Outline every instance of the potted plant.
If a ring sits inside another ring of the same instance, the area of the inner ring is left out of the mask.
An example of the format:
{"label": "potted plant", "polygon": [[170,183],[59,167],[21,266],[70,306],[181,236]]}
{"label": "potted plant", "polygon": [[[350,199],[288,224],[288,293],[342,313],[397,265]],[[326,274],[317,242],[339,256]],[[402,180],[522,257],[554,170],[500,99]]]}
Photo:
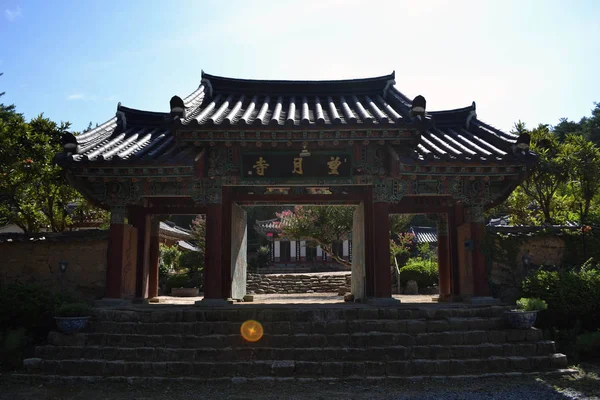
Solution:
{"label": "potted plant", "polygon": [[517,309],[506,311],[505,314],[507,320],[512,327],[520,329],[528,329],[532,327],[536,320],[538,311],[547,310],[547,304],[544,300],[537,298],[522,298],[516,301]]}
{"label": "potted plant", "polygon": [[91,307],[85,303],[67,303],[57,308],[54,319],[59,330],[66,334],[76,333],[86,326],[91,314]]}

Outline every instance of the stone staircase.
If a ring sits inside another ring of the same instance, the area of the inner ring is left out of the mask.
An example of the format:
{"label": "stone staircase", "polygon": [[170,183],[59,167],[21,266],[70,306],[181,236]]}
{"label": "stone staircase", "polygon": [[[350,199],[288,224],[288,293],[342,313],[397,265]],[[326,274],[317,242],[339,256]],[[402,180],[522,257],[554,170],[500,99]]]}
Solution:
{"label": "stone staircase", "polygon": [[[97,310],[86,332],[69,336],[56,332],[50,332],[47,345],[36,348],[36,358],[26,360],[27,376],[36,378],[99,380],[107,378],[130,381],[138,379],[246,380],[251,379],[318,379],[411,378],[418,376],[448,376],[467,375],[488,376],[532,372],[559,372],[568,365],[566,356],[555,353],[555,342],[542,340],[542,331],[506,329],[501,314],[507,307],[494,306],[453,308],[435,305],[428,308],[374,308],[351,305],[345,307],[281,308],[238,305],[222,309],[205,310],[192,307],[171,309],[148,306],[142,311]],[[240,325],[247,320],[261,321],[265,333],[259,342],[247,342],[240,336]]]}

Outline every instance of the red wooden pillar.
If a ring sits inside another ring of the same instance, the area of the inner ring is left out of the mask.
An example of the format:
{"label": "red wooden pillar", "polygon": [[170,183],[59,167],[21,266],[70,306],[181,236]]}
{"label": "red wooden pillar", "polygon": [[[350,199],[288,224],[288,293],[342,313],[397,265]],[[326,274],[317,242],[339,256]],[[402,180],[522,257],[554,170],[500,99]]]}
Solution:
{"label": "red wooden pillar", "polygon": [[223,293],[223,256],[222,252],[223,248],[222,244],[223,234],[223,208],[222,204],[213,204],[207,204],[206,219],[206,232],[205,255],[204,282],[204,298],[214,300],[223,300],[225,297]]}
{"label": "red wooden pillar", "polygon": [[448,218],[449,253],[449,257],[451,277],[451,291],[453,300],[459,300],[458,297],[460,294],[460,281],[458,247],[459,246],[457,230],[457,211],[456,206],[451,209],[447,216]]}
{"label": "red wooden pillar", "polygon": [[119,299],[131,299],[135,296],[136,282],[137,229],[129,225],[125,224],[125,208],[120,207],[111,209],[111,223],[109,231],[109,239],[107,255],[106,288],[106,298]]}
{"label": "red wooden pillar", "polygon": [[150,231],[149,242],[148,263],[149,276],[148,285],[148,298],[154,298],[158,296],[159,272],[159,259],[160,255],[159,250],[159,227],[160,221],[156,218],[150,218]]}
{"label": "red wooden pillar", "polygon": [[148,261],[150,230],[150,216],[145,213],[142,207],[131,207],[128,211],[128,219],[130,224],[137,228],[138,235],[137,240],[137,258],[136,263],[137,267],[136,276],[136,298],[140,299],[144,299],[148,297]]}
{"label": "red wooden pillar", "polygon": [[375,250],[374,245],[374,208],[372,188],[373,187],[367,186],[365,190],[364,205],[364,252],[365,274],[365,293],[366,297],[375,297],[375,259],[374,254]]}
{"label": "red wooden pillar", "polygon": [[374,271],[375,289],[374,296],[377,298],[392,298],[390,260],[389,207],[389,203],[383,202],[376,202],[373,207],[373,227]]}
{"label": "red wooden pillar", "polygon": [[232,281],[231,266],[231,249],[232,235],[231,230],[232,212],[231,187],[222,187],[222,218],[221,220],[223,229],[222,234],[222,256],[221,260],[222,282],[221,280],[222,287],[221,291],[223,300],[231,297],[231,285]]}
{"label": "red wooden pillar", "polygon": [[472,255],[473,293],[475,297],[479,297],[490,296],[490,293],[483,249],[485,231],[485,224],[483,214],[483,207],[479,206],[471,206],[468,211],[468,217],[470,226],[471,236],[473,243]]}
{"label": "red wooden pillar", "polygon": [[437,250],[438,254],[439,289],[439,301],[447,301],[451,299],[451,265],[449,248],[450,250],[450,238],[448,232],[448,219],[447,214],[440,214],[438,220],[437,226],[438,236],[438,246]]}

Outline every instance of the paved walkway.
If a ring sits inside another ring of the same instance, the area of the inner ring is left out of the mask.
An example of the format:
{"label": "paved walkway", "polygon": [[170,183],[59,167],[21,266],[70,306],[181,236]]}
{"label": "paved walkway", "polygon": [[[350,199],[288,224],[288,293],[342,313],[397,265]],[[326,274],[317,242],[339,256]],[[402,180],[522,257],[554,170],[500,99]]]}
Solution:
{"label": "paved walkway", "polygon": [[[255,294],[253,303],[258,304],[344,304],[343,297],[339,296],[334,293],[309,293],[305,294]],[[200,300],[204,297],[183,297],[159,296],[159,304],[193,305],[196,301]],[[394,299],[398,299],[403,303],[433,303],[432,299],[433,295],[394,295]]]}

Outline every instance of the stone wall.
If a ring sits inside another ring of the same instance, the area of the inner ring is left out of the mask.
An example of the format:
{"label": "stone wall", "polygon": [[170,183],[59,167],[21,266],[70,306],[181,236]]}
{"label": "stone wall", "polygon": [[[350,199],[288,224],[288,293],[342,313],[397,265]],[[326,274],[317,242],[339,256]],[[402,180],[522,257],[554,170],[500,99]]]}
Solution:
{"label": "stone wall", "polygon": [[351,273],[331,275],[326,274],[322,275],[301,275],[297,274],[293,275],[289,274],[284,275],[266,274],[253,274],[249,273],[247,277],[247,287],[248,293],[266,294],[311,293],[337,293],[341,287],[350,288]]}
{"label": "stone wall", "polygon": [[[521,285],[526,276],[542,266],[563,265],[565,253],[565,241],[563,236],[553,235],[539,235],[537,236],[520,236],[512,238],[491,237],[495,244],[488,249],[489,281],[494,296],[506,301],[512,302],[521,296]],[[528,266],[524,261],[524,255],[529,258]]]}
{"label": "stone wall", "polygon": [[[35,283],[52,290],[72,292],[89,299],[95,299],[104,297],[105,288],[108,236],[108,231],[83,231],[77,232],[58,234],[51,233],[34,235],[0,235],[0,286],[15,283]],[[66,272],[62,273],[58,265],[61,260],[67,261],[68,265]]]}

